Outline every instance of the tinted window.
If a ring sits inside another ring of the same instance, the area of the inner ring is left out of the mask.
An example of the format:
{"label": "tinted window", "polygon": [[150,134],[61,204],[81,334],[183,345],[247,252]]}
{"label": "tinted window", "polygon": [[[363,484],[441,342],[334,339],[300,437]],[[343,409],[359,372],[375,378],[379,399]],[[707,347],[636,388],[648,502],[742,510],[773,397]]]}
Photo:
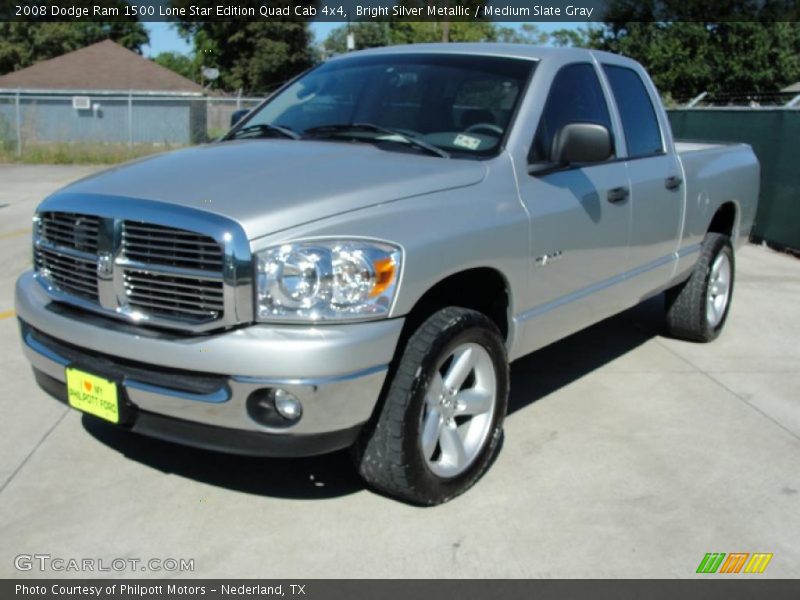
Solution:
{"label": "tinted window", "polygon": [[662,153],[663,149],[659,124],[650,97],[639,75],[631,69],[604,64],[603,68],[609,81],[621,118],[628,150],[628,155],[634,158]]}
{"label": "tinted window", "polygon": [[[387,54],[336,59],[317,67],[274,96],[245,122],[244,126],[268,123],[282,126],[301,134],[315,127],[357,123],[367,123],[405,132],[457,155],[488,156],[497,153],[535,62],[518,59],[437,54]],[[364,142],[376,137],[374,133],[364,132]],[[390,136],[382,135],[381,139],[390,140]]]}
{"label": "tinted window", "polygon": [[516,100],[519,96],[522,82],[487,74],[476,78],[465,80],[456,91],[453,112],[453,118],[455,123],[467,130],[471,128],[476,131],[491,131],[497,128],[505,128],[509,122]]}
{"label": "tinted window", "polygon": [[578,63],[563,67],[555,77],[529,154],[529,163],[549,162],[554,136],[564,125],[575,122],[586,122],[600,124],[611,130],[609,112],[601,86],[593,66],[587,63]]}

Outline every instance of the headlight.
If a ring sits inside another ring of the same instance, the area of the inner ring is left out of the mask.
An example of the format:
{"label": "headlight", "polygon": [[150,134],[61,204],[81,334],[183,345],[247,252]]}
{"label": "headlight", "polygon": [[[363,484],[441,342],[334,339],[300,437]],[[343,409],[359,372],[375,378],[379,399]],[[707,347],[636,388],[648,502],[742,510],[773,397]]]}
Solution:
{"label": "headlight", "polygon": [[321,240],[286,244],[266,249],[256,254],[257,282],[256,315],[259,321],[294,320],[313,321],[369,319],[388,315],[392,305],[401,266],[401,249],[389,244],[357,240]]}

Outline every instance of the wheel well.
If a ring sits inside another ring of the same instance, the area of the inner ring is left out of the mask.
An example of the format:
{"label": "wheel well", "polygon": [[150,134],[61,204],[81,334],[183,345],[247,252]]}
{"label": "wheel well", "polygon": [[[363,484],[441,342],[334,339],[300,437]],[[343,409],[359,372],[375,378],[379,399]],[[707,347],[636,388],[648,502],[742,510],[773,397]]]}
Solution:
{"label": "wheel well", "polygon": [[726,202],[719,207],[712,219],[708,229],[708,233],[717,233],[726,235],[732,238],[733,234],[736,217],[736,208],[733,202]]}
{"label": "wheel well", "polygon": [[369,422],[365,427],[365,431],[370,431],[374,428],[377,417],[381,413],[387,392],[409,339],[425,320],[443,307],[454,306],[476,310],[484,314],[496,324],[504,340],[508,339],[509,325],[510,288],[504,276],[495,269],[487,267],[469,269],[453,274],[440,281],[423,294],[406,316],[404,325],[379,398]]}
{"label": "wheel well", "polygon": [[509,331],[509,309],[510,295],[507,281],[498,270],[487,268],[474,268],[453,274],[440,281],[426,292],[417,302],[406,318],[406,330],[409,335],[415,331],[421,323],[438,310],[448,306],[455,306],[472,309],[483,313],[496,324],[504,339],[507,339]]}

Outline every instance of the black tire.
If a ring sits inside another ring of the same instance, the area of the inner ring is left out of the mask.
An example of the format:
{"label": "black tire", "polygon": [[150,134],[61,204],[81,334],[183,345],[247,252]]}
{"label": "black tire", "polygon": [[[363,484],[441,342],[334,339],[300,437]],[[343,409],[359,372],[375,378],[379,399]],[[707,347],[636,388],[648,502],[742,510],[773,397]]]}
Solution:
{"label": "black tire", "polygon": [[[508,363],[503,339],[496,325],[481,313],[463,308],[449,307],[432,314],[410,337],[387,389],[386,396],[373,428],[367,431],[354,449],[359,474],[370,487],[384,494],[416,504],[429,506],[445,502],[469,489],[487,469],[497,452],[502,436],[502,424],[506,412],[509,383]],[[489,429],[482,448],[465,471],[453,477],[439,477],[428,466],[421,445],[421,423],[425,408],[425,395],[438,367],[456,348],[465,343],[480,345],[486,350],[494,368],[496,387],[495,401]]]}
{"label": "black tire", "polygon": [[[699,258],[688,280],[666,292],[666,312],[668,334],[674,337],[697,342],[709,342],[717,338],[726,323],[734,289],[735,271],[734,253],[729,236],[717,233],[707,233],[703,241]],[[730,262],[730,280],[727,301],[721,320],[715,324],[710,323],[706,313],[709,294],[709,280],[714,263],[721,254],[725,254]]]}

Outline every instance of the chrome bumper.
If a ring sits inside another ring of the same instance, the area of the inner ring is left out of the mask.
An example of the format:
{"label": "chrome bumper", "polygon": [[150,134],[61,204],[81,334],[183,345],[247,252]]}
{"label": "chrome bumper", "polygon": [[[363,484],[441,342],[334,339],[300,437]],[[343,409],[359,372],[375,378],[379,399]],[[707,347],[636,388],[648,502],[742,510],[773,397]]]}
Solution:
{"label": "chrome bumper", "polygon": [[[118,360],[126,364],[136,364],[135,375],[126,374],[120,382],[132,405],[145,412],[217,427],[291,436],[322,434],[358,426],[369,419],[378,398],[403,325],[403,318],[356,324],[317,326],[295,326],[254,325],[217,334],[189,337],[134,328],[127,324],[63,309],[49,298],[32,273],[28,271],[17,280],[15,300],[16,310],[21,322],[24,352],[35,369],[60,382],[65,382],[64,367],[73,360],[65,349],[71,348],[105,364]],[[303,417],[291,427],[275,428],[264,426],[250,418],[246,409],[246,399],[255,390],[279,386],[296,395],[303,404]],[[145,375],[149,365],[160,371],[175,369],[176,375],[190,372],[222,377],[219,388],[202,392],[181,390],[148,381]]]}

